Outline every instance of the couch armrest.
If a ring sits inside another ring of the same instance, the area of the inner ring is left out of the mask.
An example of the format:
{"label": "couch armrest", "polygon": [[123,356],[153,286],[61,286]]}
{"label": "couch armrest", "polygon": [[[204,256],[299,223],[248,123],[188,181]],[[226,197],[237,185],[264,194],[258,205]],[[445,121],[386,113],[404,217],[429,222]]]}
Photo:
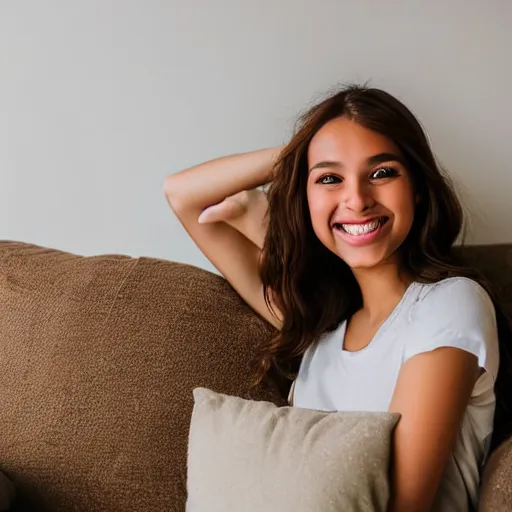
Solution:
{"label": "couch armrest", "polygon": [[512,437],[499,446],[492,454],[486,465],[482,479],[480,500],[479,505],[479,512],[505,512],[512,511]]}

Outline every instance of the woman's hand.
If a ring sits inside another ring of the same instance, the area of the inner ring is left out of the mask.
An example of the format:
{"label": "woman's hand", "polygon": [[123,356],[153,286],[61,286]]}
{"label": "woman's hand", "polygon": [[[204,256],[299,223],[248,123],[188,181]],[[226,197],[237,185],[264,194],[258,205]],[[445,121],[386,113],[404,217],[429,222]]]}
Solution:
{"label": "woman's hand", "polygon": [[239,231],[261,249],[266,234],[267,224],[267,219],[266,215],[268,207],[268,202],[265,192],[259,189],[251,189],[242,191],[226,198],[222,202],[208,207],[202,211],[198,218],[198,222],[202,224],[220,222],[224,222],[230,225]]}
{"label": "woman's hand", "polygon": [[251,201],[251,197],[256,190],[251,191],[243,191],[228,197],[219,203],[206,208],[200,215],[198,219],[198,223],[227,222],[232,221],[246,213]]}

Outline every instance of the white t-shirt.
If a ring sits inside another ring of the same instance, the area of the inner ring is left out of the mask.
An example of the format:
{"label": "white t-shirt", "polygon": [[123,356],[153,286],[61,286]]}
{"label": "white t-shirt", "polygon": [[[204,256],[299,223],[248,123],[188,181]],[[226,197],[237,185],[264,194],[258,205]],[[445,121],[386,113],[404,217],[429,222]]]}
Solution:
{"label": "white t-shirt", "polygon": [[492,429],[495,406],[494,384],[498,370],[499,356],[495,311],[491,299],[481,286],[468,278],[450,278],[434,284],[414,283],[410,285],[399,303],[382,325],[368,346],[356,353],[342,350],[346,322],[342,322],[336,330],[325,335],[306,351],[291,392],[294,406],[325,411],[388,411],[401,366],[411,357],[441,347],[457,347],[477,356],[479,366],[485,370],[476,382],[461,424],[461,430],[444,474],[436,499],[435,511],[464,512],[476,508],[481,467],[486,457]]}

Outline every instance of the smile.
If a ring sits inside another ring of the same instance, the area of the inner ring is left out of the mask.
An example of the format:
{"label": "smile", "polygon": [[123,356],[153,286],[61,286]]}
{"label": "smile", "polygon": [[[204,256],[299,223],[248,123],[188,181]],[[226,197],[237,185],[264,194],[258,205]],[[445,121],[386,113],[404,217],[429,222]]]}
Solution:
{"label": "smile", "polygon": [[373,241],[381,231],[383,227],[389,219],[388,217],[378,217],[366,223],[361,224],[337,223],[333,225],[334,232],[352,244],[359,245]]}

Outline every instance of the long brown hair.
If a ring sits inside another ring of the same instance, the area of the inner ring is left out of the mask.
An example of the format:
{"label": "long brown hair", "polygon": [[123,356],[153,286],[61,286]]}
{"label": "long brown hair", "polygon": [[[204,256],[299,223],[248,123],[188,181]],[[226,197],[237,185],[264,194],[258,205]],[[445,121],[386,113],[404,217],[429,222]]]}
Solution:
{"label": "long brown hair", "polygon": [[415,117],[399,100],[379,89],[350,85],[331,95],[313,107],[300,118],[291,141],[283,150],[274,169],[274,179],[268,191],[268,229],[262,252],[260,272],[268,305],[277,304],[283,316],[282,330],[261,349],[259,370],[256,381],[260,382],[272,367],[288,379],[295,378],[303,353],[321,335],[334,329],[362,307],[362,295],[354,276],[347,264],[323,245],[314,234],[307,202],[306,187],[308,174],[307,153],[310,141],[320,128],[333,119],[345,117],[392,140],[403,154],[415,188],[421,199],[416,207],[412,228],[400,249],[404,269],[418,282],[433,283],[449,277],[462,276],[475,280],[487,290],[494,302],[497,314],[501,361],[496,387],[497,401],[494,446],[511,432],[512,358],[510,354],[511,328],[497,301],[489,284],[477,270],[465,266],[454,244],[464,227],[463,210],[449,178],[437,163],[423,129]]}

